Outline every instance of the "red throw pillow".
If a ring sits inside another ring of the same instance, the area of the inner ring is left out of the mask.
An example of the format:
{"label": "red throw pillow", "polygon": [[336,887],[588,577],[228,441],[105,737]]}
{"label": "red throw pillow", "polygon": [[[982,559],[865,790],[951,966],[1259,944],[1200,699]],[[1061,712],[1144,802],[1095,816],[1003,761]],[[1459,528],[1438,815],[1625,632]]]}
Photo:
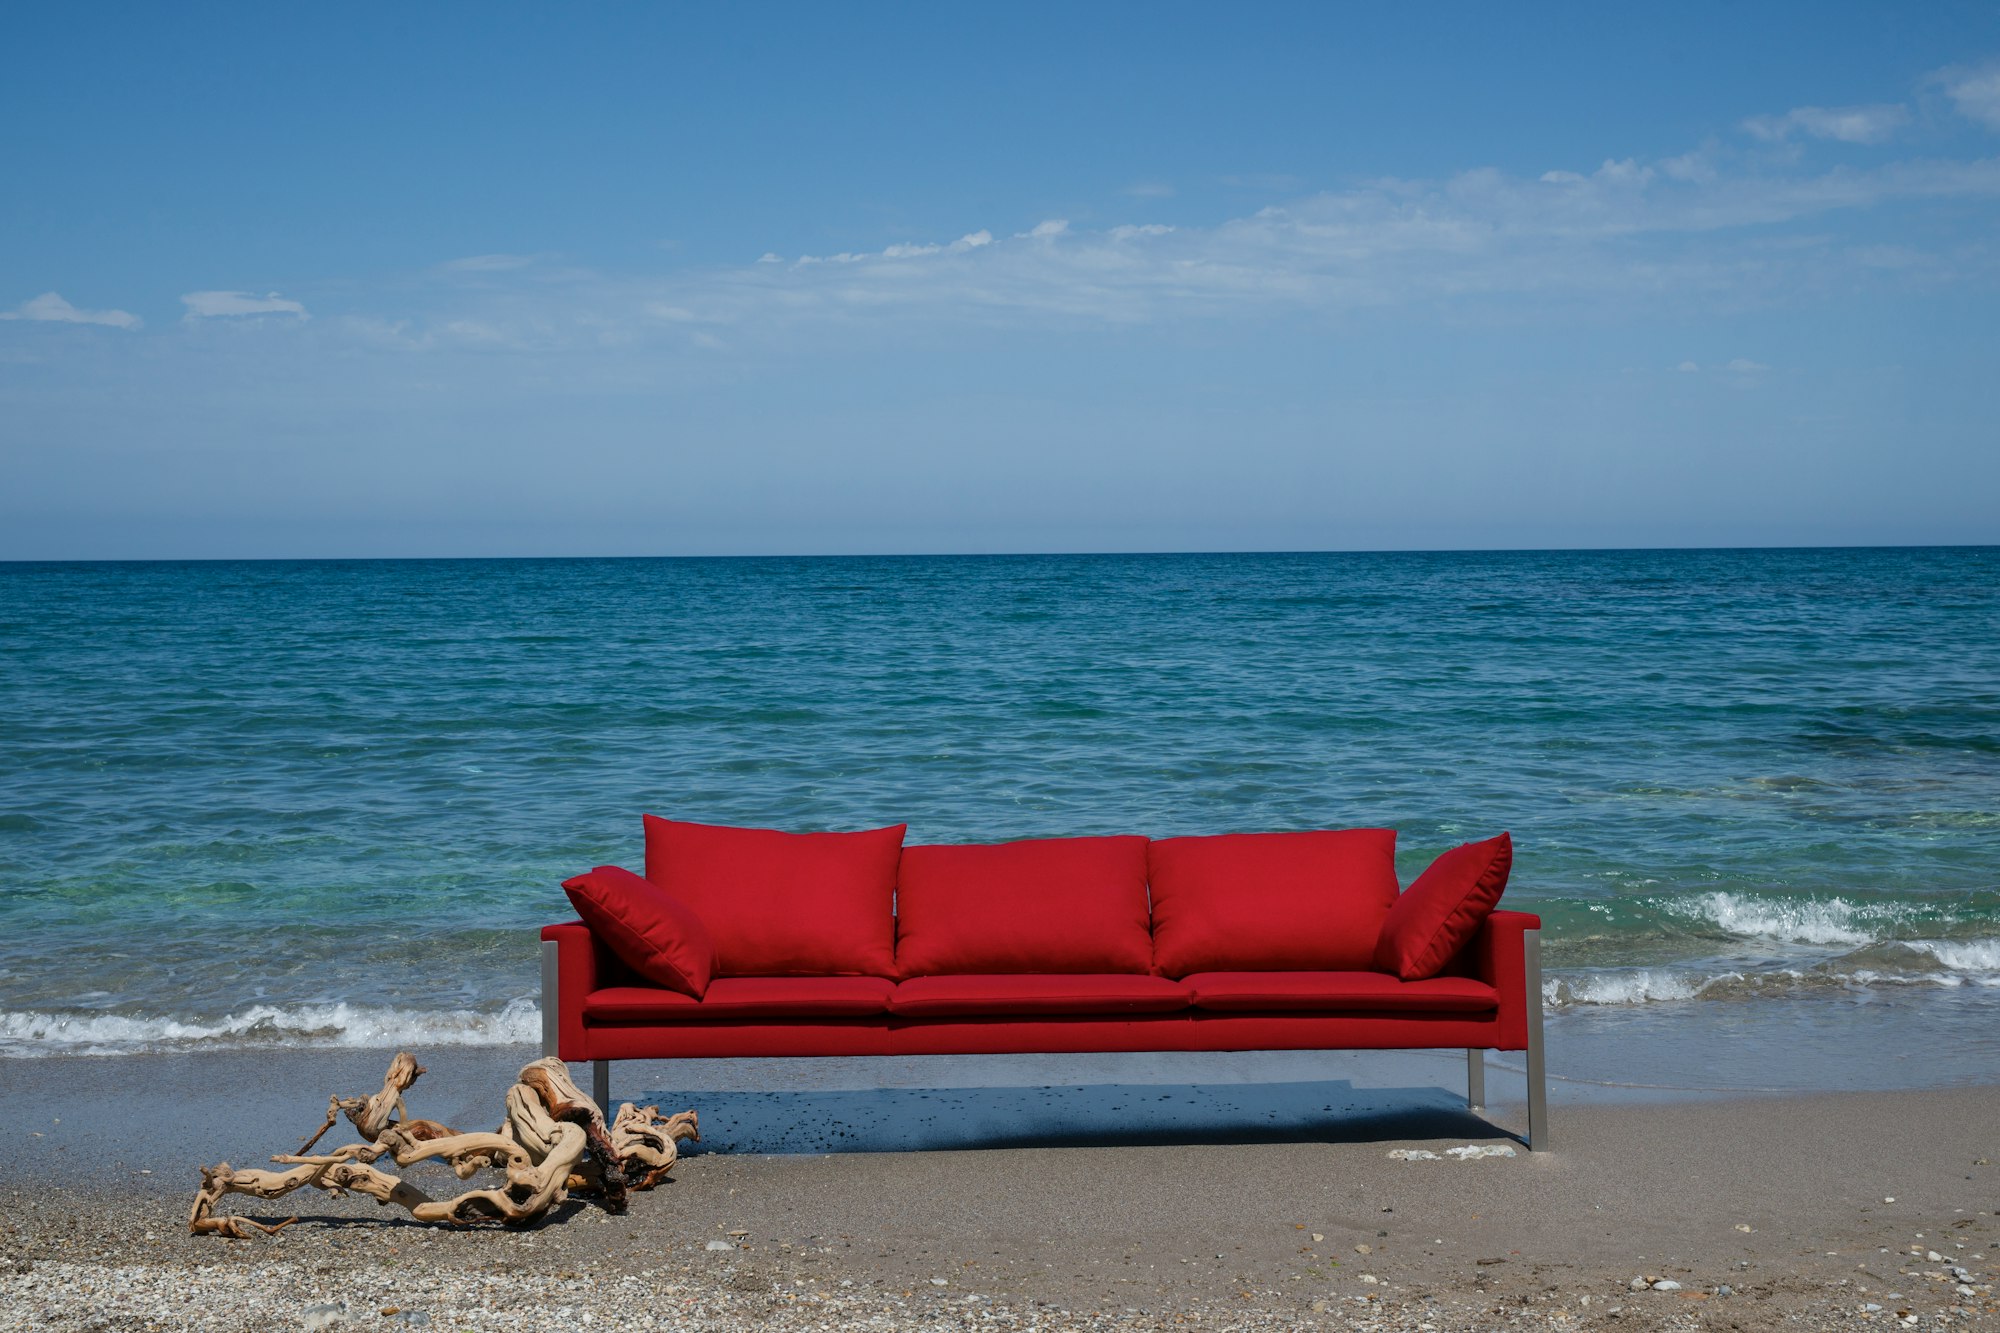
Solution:
{"label": "red throw pillow", "polygon": [[895,976],[893,899],[905,825],[852,833],[795,833],[685,823],[648,815],[644,817],[646,878],[677,895],[697,912],[715,940],[716,976],[851,975]]}
{"label": "red throw pillow", "polygon": [[1210,971],[1366,971],[1383,920],[1397,894],[1393,829],[1348,830],[1181,837],[1154,841],[1148,849],[1155,959],[1159,972],[1175,978]]}
{"label": "red throw pillow", "polygon": [[660,887],[620,867],[602,866],[566,881],[563,887],[582,920],[617,956],[641,976],[700,1000],[709,985],[716,953],[709,931],[691,908]]}
{"label": "red throw pillow", "polygon": [[897,904],[897,961],[904,977],[967,973],[1148,973],[1152,960],[1146,888],[1146,839],[1140,835],[1029,840],[1002,844],[909,847],[902,856]]}
{"label": "red throw pillow", "polygon": [[1434,977],[1468,944],[1502,896],[1511,868],[1511,837],[1504,832],[1493,839],[1458,846],[1440,855],[1390,908],[1374,952],[1373,970],[1392,973],[1407,981]]}

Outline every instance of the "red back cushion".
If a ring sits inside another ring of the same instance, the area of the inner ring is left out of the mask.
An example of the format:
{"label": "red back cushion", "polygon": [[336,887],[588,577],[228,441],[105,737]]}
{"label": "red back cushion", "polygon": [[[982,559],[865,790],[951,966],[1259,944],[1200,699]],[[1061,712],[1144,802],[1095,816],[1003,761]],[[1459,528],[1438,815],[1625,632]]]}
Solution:
{"label": "red back cushion", "polygon": [[1151,843],[1149,861],[1156,965],[1163,974],[1177,978],[1203,971],[1367,970],[1383,920],[1397,896],[1394,829],[1242,834],[1164,839]]}
{"label": "red back cushion", "polygon": [[580,918],[613,953],[640,975],[660,985],[699,999],[710,985],[716,953],[710,934],[694,911],[668,891],[620,867],[602,866],[566,881],[563,886]]}
{"label": "red back cushion", "polygon": [[1435,976],[1468,944],[1502,896],[1511,868],[1511,837],[1505,832],[1492,839],[1460,846],[1441,854],[1389,910],[1373,955],[1373,968],[1412,981]]}
{"label": "red back cushion", "polygon": [[862,832],[798,834],[671,821],[648,815],[644,817],[646,878],[679,896],[696,910],[714,938],[717,976],[844,975],[895,975],[893,901],[905,825]]}
{"label": "red back cushion", "polygon": [[1022,841],[996,845],[916,846],[903,853],[897,900],[897,961],[903,976],[967,973],[1148,973],[1152,959],[1146,895],[1146,837],[1112,836]]}

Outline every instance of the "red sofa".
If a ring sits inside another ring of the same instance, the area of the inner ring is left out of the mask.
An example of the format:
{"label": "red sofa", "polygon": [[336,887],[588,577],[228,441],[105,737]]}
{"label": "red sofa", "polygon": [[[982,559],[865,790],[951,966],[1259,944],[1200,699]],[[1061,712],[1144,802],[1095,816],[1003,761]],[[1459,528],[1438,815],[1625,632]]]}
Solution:
{"label": "red sofa", "polygon": [[1404,893],[1395,881],[1393,830],[1175,838],[1070,838],[978,846],[902,847],[902,827],[851,834],[790,834],[679,823],[646,816],[646,875],[602,866],[565,884],[583,919],[543,928],[543,1049],[568,1061],[592,1063],[597,1100],[607,1104],[610,1060],[706,1057],[1449,1048],[1467,1050],[1469,1104],[1482,1103],[1484,1050],[1526,1052],[1530,1149],[1548,1147],[1537,916],[1495,909],[1512,857],[1506,836],[1450,851]]}

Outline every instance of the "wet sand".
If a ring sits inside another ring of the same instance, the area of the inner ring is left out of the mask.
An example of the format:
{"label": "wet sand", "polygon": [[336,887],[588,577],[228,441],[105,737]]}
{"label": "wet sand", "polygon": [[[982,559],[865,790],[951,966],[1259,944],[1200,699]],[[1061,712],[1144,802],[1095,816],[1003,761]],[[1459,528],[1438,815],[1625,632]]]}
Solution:
{"label": "wet sand", "polygon": [[[0,1207],[12,1228],[0,1266],[0,1327],[301,1327],[308,1306],[345,1304],[348,1325],[512,1328],[528,1310],[564,1308],[612,1327],[919,1326],[1770,1328],[1884,1326],[2000,1327],[2000,1088],[1745,1097],[1558,1087],[1555,1152],[1529,1154],[1504,1133],[1520,1124],[1519,1083],[1496,1067],[1488,1117],[1464,1111],[1455,1057],[1222,1057],[1188,1066],[1188,1082],[1137,1081],[1130,1063],[989,1061],[871,1070],[833,1061],[786,1066],[618,1066],[615,1095],[680,1085],[666,1109],[700,1109],[705,1143],[620,1218],[580,1201],[532,1232],[437,1232],[363,1201],[306,1195],[241,1211],[304,1220],[273,1239],[234,1243],[184,1234],[197,1162],[255,1163],[317,1127],[328,1093],[372,1091],[386,1052],[265,1053],[7,1061],[0,1116]],[[496,1122],[501,1091],[530,1051],[498,1048],[429,1053],[410,1110],[467,1127]],[[1391,1150],[1514,1145],[1515,1157],[1398,1161]],[[413,1177],[441,1190],[453,1182],[433,1169]],[[1009,1086],[1024,1072],[1051,1078],[1047,1086]],[[1680,1284],[1634,1291],[1641,1276]]]}

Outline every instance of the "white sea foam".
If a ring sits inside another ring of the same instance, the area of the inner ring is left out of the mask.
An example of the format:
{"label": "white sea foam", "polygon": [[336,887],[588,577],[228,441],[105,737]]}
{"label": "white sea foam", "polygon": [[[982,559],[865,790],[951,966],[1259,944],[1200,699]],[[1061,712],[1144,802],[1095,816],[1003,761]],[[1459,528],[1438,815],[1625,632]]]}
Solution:
{"label": "white sea foam", "polygon": [[433,1011],[336,1003],[287,1006],[256,1005],[220,1018],[158,1017],[26,1011],[0,1013],[0,1056],[18,1057],[63,1054],[121,1054],[202,1048],[301,1047],[368,1048],[372,1047],[528,1044],[539,1038],[539,1007],[535,1000],[522,998],[497,1011],[452,1010]]}
{"label": "white sea foam", "polygon": [[1952,941],[1942,940],[1912,940],[1906,942],[1909,947],[1929,954],[1943,967],[1962,974],[1990,973],[2000,977],[2000,939],[1988,938]]}
{"label": "white sea foam", "polygon": [[1631,1005],[1651,1002],[1686,1000],[1698,997],[1705,987],[1723,978],[1664,968],[1638,968],[1573,974],[1544,980],[1544,1003],[1554,1007],[1577,1005]]}
{"label": "white sea foam", "polygon": [[1796,944],[1858,946],[1882,937],[1880,928],[1896,919],[1893,910],[1858,903],[1841,897],[1805,900],[1762,898],[1730,892],[1712,892],[1674,901],[1668,911],[1715,927],[1733,936]]}

